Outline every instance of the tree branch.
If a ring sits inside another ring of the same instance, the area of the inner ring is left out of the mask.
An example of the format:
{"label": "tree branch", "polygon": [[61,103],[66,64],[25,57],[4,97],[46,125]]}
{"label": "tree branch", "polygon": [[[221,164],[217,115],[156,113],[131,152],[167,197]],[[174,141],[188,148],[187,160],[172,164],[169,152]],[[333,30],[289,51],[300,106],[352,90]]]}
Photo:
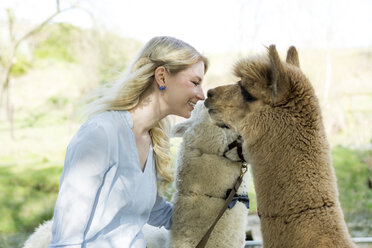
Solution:
{"label": "tree branch", "polygon": [[22,41],[23,41],[38,32],[42,29],[54,18],[58,15],[69,10],[78,8],[77,4],[72,5],[66,9],[60,10],[59,4],[59,0],[57,0],[57,11],[55,12],[46,19],[40,24],[33,29],[31,29],[31,30],[16,41],[14,40],[13,35],[13,22],[14,18],[12,16],[11,18],[10,10],[8,10],[9,29],[12,43],[14,44],[12,48],[12,50],[10,58],[10,62],[8,66],[9,67],[5,69],[6,73],[5,78],[1,86],[0,103],[0,107],[1,107],[4,94],[7,89],[9,85],[10,78],[10,74],[12,69],[15,64],[15,58],[18,47]]}
{"label": "tree branch", "polygon": [[21,42],[34,34],[38,32],[47,24],[54,18],[58,15],[62,13],[72,9],[77,8],[77,7],[78,6],[74,5],[62,10],[59,10],[59,6],[57,10],[57,11],[50,16],[40,24],[38,26],[31,30],[23,36],[16,42],[15,46],[16,50],[17,48]]}
{"label": "tree branch", "polygon": [[14,16],[14,15],[10,9],[8,9],[10,8],[6,9],[7,13],[8,23],[8,29],[11,42],[14,43],[15,40],[13,32]]}

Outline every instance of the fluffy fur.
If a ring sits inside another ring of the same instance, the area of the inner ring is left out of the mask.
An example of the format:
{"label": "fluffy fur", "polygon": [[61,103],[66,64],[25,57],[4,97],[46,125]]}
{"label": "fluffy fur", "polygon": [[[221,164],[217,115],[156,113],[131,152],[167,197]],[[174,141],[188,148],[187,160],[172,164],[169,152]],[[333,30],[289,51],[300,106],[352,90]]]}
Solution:
{"label": "fluffy fur", "polygon": [[[232,188],[240,172],[241,162],[232,162],[239,161],[236,148],[225,154],[229,159],[222,157],[226,147],[238,137],[236,133],[228,129],[217,127],[210,119],[206,109],[200,102],[193,111],[191,118],[177,125],[172,129],[175,136],[184,136],[177,159],[178,175],[175,183],[178,191],[174,198],[174,209],[171,234],[163,228],[159,229],[148,225],[144,226],[143,231],[148,248],[166,248],[170,235],[172,243],[170,247],[179,248],[190,247],[194,248],[213,222],[224,203],[224,199],[227,189]],[[216,248],[221,247],[227,248],[244,246],[248,212],[247,208],[242,203],[238,202],[231,210],[227,210],[213,231],[207,246]],[[50,244],[52,219],[39,226],[26,242],[24,248],[45,248]],[[238,192],[240,194],[248,194],[249,176],[247,172]]]}
{"label": "fluffy fur", "polygon": [[35,231],[26,241],[23,247],[24,248],[47,248],[50,243],[52,236],[51,229],[52,231],[52,220],[48,220],[41,224],[39,226]]}
{"label": "fluffy fur", "polygon": [[243,148],[249,156],[256,191],[258,208],[261,215],[261,228],[263,236],[263,244],[265,248],[280,247],[319,247],[330,248],[355,247],[350,238],[339,203],[336,179],[332,165],[329,147],[324,129],[319,103],[310,82],[299,68],[299,61],[296,49],[292,46],[288,51],[286,62],[281,61],[274,45],[268,47],[268,55],[251,59],[243,59],[234,66],[235,74],[242,79],[236,84],[218,87],[209,91],[205,105],[209,110],[210,116],[218,123],[227,125],[241,135],[244,140]]}
{"label": "fluffy fur", "polygon": [[[179,135],[183,134],[183,141],[180,147],[177,162],[177,174],[175,184],[177,191],[174,198],[174,210],[172,220],[172,228],[170,232],[170,248],[194,248],[202,238],[217,216],[224,203],[227,189],[232,188],[240,173],[241,162],[232,162],[240,160],[237,155],[236,148],[227,154],[228,160],[222,156],[230,143],[237,139],[238,135],[231,130],[219,127],[212,123],[205,107],[200,102],[192,113],[191,118],[175,127],[174,132]],[[245,232],[247,220],[248,210],[243,203],[237,202],[233,208],[227,210],[219,221],[212,233],[206,247],[220,248],[244,247],[245,241]],[[249,177],[247,172],[237,194],[242,195],[248,193]]]}

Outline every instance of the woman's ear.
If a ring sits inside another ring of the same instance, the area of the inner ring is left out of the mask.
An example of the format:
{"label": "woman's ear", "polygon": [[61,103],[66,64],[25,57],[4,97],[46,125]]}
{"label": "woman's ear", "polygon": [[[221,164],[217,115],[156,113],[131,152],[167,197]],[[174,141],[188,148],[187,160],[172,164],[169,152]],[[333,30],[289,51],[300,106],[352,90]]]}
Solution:
{"label": "woman's ear", "polygon": [[165,80],[167,75],[168,75],[166,68],[164,66],[160,66],[156,68],[154,74],[155,80],[158,86],[158,87],[163,86],[165,86],[166,82],[166,80]]}

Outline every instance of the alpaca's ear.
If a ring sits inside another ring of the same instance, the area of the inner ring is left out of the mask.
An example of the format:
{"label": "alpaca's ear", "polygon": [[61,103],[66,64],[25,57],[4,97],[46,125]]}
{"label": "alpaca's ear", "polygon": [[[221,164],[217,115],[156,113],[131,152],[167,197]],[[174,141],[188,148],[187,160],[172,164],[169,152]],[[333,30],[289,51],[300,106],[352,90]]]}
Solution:
{"label": "alpaca's ear", "polygon": [[191,126],[192,123],[193,122],[188,119],[189,120],[186,120],[173,126],[171,129],[171,137],[182,137],[188,128]]}
{"label": "alpaca's ear", "polygon": [[249,63],[247,59],[240,59],[234,64],[233,69],[234,75],[239,78],[241,78],[247,75],[249,75],[249,72],[247,68],[250,68]]}
{"label": "alpaca's ear", "polygon": [[280,86],[279,83],[280,85],[281,78],[284,73],[283,72],[283,66],[280,60],[280,58],[275,46],[276,45],[270,45],[268,49],[270,62],[271,70],[271,82],[269,82],[269,86],[272,90],[275,99],[278,95],[278,90]]}
{"label": "alpaca's ear", "polygon": [[284,70],[283,64],[280,59],[279,55],[276,49],[275,45],[271,45],[268,49],[269,54],[270,66],[271,79],[268,84],[268,88],[271,90],[272,100],[274,104],[277,103],[281,102],[287,95],[287,94],[290,90],[290,82]]}
{"label": "alpaca's ear", "polygon": [[288,49],[287,53],[286,62],[295,66],[299,68],[300,66],[299,60],[298,53],[295,47],[293,46],[292,46]]}

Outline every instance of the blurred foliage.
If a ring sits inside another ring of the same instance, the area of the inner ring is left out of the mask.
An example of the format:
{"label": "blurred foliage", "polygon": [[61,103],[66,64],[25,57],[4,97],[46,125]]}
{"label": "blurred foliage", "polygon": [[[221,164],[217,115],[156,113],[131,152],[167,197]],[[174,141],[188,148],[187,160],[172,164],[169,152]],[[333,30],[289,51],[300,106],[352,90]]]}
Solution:
{"label": "blurred foliage", "polygon": [[11,76],[15,76],[15,77],[24,75],[25,74],[26,74],[31,67],[31,65],[32,65],[30,60],[26,58],[26,56],[21,55],[16,59],[16,63],[13,66],[10,73]]}
{"label": "blurred foliage", "polygon": [[45,36],[42,39],[36,46],[34,50],[34,57],[37,59],[54,59],[71,63],[76,61],[75,55],[71,45],[73,44],[82,32],[80,29],[70,24],[61,23],[48,26],[44,32],[43,32]]}
{"label": "blurred foliage", "polygon": [[37,224],[42,220],[51,218],[54,205],[58,191],[59,180],[62,169],[61,165],[52,165],[47,158],[35,156],[28,165],[23,164],[22,166],[16,165],[0,166],[0,173],[0,233],[28,232],[32,231]]}
{"label": "blurred foliage", "polygon": [[105,82],[109,81],[113,78],[117,78],[124,69],[129,65],[130,61],[137,53],[142,46],[142,44],[131,39],[127,38],[119,37],[112,33],[107,33],[102,36],[99,42],[99,48],[101,55],[101,61],[99,69],[100,73],[100,82]]}
{"label": "blurred foliage", "polygon": [[[77,64],[77,67],[82,67],[87,74],[91,85],[97,86],[97,85],[115,78],[128,66],[129,62],[139,50],[143,44],[134,39],[122,37],[102,29],[87,30],[65,23],[53,23],[46,26],[43,31],[33,36],[22,45],[22,49],[18,50],[16,62],[11,71],[11,76],[18,76],[25,75],[33,66],[39,68],[46,66],[50,66],[54,63],[68,63]],[[43,61],[48,61],[48,63],[43,63]]]}
{"label": "blurred foliage", "polygon": [[350,230],[352,231],[353,236],[372,236],[372,186],[371,182],[372,174],[372,170],[368,168],[369,166],[367,158],[372,157],[372,150],[354,150],[339,146],[337,146],[332,151],[333,161],[338,182],[339,194],[339,199],[344,212],[345,218]]}
{"label": "blurred foliage", "polygon": [[48,98],[46,102],[50,105],[51,105],[50,107],[58,109],[62,109],[62,108],[66,107],[69,102],[68,98],[63,96],[52,96]]}
{"label": "blurred foliage", "polygon": [[357,211],[365,210],[369,211],[369,214],[372,218],[372,190],[369,186],[369,178],[372,172],[368,168],[363,158],[369,156],[367,155],[372,154],[372,150],[364,151],[352,150],[341,146],[337,146],[332,151],[332,156],[336,174],[338,179],[340,196],[339,197],[343,205],[344,210],[349,213],[353,213]]}

